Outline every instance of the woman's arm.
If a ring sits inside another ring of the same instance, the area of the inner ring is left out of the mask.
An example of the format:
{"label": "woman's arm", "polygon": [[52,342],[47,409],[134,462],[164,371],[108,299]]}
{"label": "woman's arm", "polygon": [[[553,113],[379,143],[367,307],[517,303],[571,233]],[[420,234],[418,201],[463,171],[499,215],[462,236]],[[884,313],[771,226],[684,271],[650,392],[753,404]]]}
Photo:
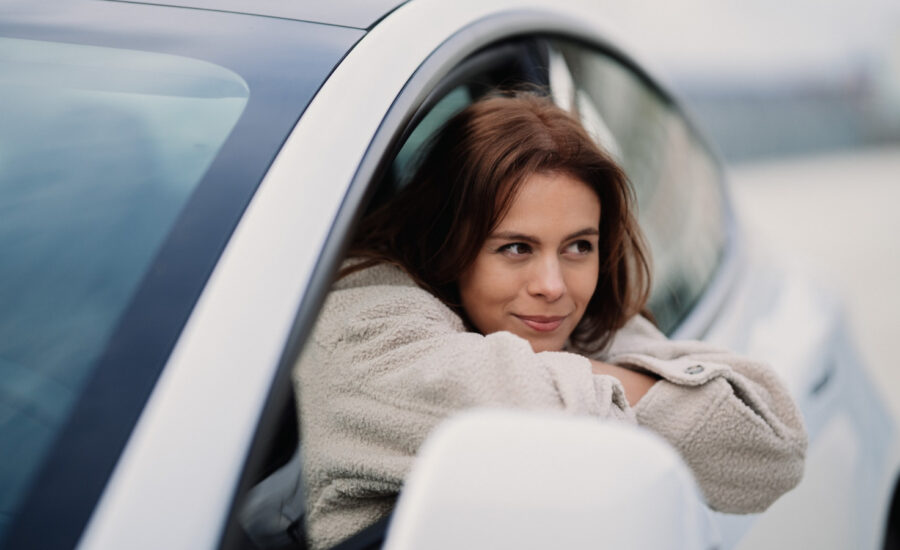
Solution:
{"label": "woman's arm", "polygon": [[635,420],[663,436],[677,449],[693,471],[711,506],[722,511],[747,513],[763,510],[801,478],[806,441],[802,421],[785,389],[770,368],[700,342],[670,342],[645,320],[637,317],[617,334],[609,351],[594,360],[568,352],[534,352],[528,342],[504,331],[485,336],[466,331],[459,317],[398,270],[381,265],[344,278],[329,297],[295,372],[305,446],[311,520],[331,516],[346,528],[346,504],[397,491],[419,446],[431,429],[452,412],[481,405],[565,411],[598,417]]}
{"label": "woman's arm", "polygon": [[712,508],[729,513],[751,513],[763,511],[785,492],[797,485],[802,477],[807,438],[801,415],[787,389],[774,370],[767,365],[705,342],[669,340],[645,319],[636,317],[617,334],[604,360],[657,375],[661,378],[643,396],[633,409],[638,422],[658,433],[675,446],[691,469]]}

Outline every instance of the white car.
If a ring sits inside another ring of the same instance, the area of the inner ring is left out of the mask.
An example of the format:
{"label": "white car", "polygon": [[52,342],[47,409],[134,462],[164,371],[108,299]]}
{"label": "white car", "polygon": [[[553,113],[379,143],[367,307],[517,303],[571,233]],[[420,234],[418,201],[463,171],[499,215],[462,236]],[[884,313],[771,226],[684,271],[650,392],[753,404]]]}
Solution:
{"label": "white car", "polygon": [[[459,418],[429,443],[393,518],[343,545],[345,549],[378,546],[387,534],[389,548],[419,547],[453,487],[432,483],[487,437],[497,458],[539,433],[553,443],[519,455],[515,472],[530,472],[516,497],[524,516],[494,498],[505,481],[468,488],[463,496],[479,507],[452,509],[468,547],[526,545],[553,540],[570,547],[610,544],[600,529],[541,502],[566,481],[552,476],[544,449],[610,461],[614,468],[658,468],[659,484],[641,489],[603,476],[570,488],[571,501],[606,510],[613,496],[634,503],[605,516],[606,526],[652,526],[632,548],[659,548],[648,533],[655,528],[680,548],[880,548],[898,544],[898,441],[894,424],[852,347],[838,303],[805,276],[766,254],[735,222],[723,168],[676,102],[629,54],[640,39],[615,21],[613,2],[477,0],[391,0],[298,2],[289,0],[6,0],[0,15],[0,543],[5,548],[248,548],[304,545],[295,410],[289,376],[361,212],[389,195],[419,145],[448,116],[492,87],[528,83],[543,86],[560,105],[576,108],[589,132],[621,161],[636,188],[642,224],[653,251],[655,285],[650,305],[662,329],[673,337],[711,340],[770,362],[788,384],[805,417],[811,440],[802,484],[760,516],[728,516],[707,511],[675,453],[650,435],[576,421],[486,411],[484,423]],[[490,539],[524,525],[533,537]],[[631,441],[621,456],[602,452],[615,441]]]}

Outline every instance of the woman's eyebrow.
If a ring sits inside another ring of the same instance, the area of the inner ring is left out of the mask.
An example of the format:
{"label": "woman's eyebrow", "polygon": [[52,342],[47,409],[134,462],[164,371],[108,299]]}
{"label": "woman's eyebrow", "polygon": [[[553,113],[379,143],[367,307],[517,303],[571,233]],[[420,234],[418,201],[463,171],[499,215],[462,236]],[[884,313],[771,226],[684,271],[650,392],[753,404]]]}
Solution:
{"label": "woman's eyebrow", "polygon": [[577,237],[586,236],[595,236],[599,235],[599,230],[593,227],[589,227],[575,232],[565,237],[563,240],[569,240]]}
{"label": "woman's eyebrow", "polygon": [[[520,241],[539,245],[540,241],[537,237],[512,231],[501,231],[490,235],[488,239],[498,239]],[[563,238],[564,241],[583,236],[588,236],[599,235],[599,230],[596,228],[588,227],[572,233]]]}
{"label": "woman's eyebrow", "polygon": [[536,237],[511,231],[502,231],[489,235],[488,239],[498,239],[520,241],[526,242],[534,244],[538,244],[540,240]]}

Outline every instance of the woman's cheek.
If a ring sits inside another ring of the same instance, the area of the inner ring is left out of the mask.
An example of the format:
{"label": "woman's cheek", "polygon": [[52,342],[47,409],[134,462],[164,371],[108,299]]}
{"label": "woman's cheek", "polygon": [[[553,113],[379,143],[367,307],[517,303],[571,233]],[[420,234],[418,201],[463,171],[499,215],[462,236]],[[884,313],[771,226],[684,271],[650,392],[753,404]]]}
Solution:
{"label": "woman's cheek", "polygon": [[598,283],[599,273],[599,268],[595,262],[584,265],[577,275],[573,290],[576,295],[576,302],[581,310],[585,308],[595,291]]}

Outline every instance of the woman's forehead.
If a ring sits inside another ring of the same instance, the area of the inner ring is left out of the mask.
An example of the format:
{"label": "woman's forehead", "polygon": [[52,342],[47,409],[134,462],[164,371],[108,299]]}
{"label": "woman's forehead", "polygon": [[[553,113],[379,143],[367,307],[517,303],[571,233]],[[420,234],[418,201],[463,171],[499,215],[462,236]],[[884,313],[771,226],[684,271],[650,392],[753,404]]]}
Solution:
{"label": "woman's forehead", "polygon": [[510,199],[505,214],[497,225],[493,233],[508,231],[527,233],[535,231],[566,234],[587,227],[595,227],[599,226],[600,201],[593,189],[579,179],[565,173],[545,173],[541,172],[526,176]]}

